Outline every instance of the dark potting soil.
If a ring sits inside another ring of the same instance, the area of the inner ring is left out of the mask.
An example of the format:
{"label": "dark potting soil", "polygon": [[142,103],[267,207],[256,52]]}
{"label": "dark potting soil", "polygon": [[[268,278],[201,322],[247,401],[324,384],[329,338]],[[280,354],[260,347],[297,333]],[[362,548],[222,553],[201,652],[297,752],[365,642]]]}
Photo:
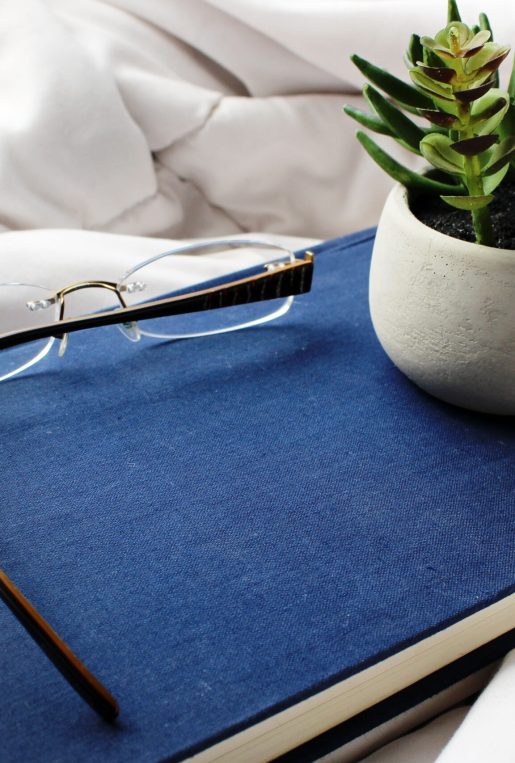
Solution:
{"label": "dark potting soil", "polygon": [[[455,209],[441,200],[439,196],[419,196],[410,199],[410,208],[414,215],[424,224],[446,235],[466,241],[474,242],[475,239],[470,212]],[[489,205],[497,248],[515,249],[515,177],[506,177],[501,185],[494,192],[495,199]]]}

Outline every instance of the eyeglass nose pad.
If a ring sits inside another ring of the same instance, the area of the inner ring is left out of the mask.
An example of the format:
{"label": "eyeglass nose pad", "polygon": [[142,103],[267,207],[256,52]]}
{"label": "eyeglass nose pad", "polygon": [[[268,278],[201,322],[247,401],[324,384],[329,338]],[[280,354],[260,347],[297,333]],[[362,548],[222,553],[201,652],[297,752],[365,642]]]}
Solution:
{"label": "eyeglass nose pad", "polygon": [[68,344],[68,336],[70,336],[66,333],[64,334],[63,334],[61,338],[59,347],[58,354],[59,357],[63,357],[66,351]]}
{"label": "eyeglass nose pad", "polygon": [[122,324],[118,324],[119,329],[130,341],[135,342],[140,341],[141,337],[141,332],[137,323],[137,322],[132,321],[130,322],[126,322]]}

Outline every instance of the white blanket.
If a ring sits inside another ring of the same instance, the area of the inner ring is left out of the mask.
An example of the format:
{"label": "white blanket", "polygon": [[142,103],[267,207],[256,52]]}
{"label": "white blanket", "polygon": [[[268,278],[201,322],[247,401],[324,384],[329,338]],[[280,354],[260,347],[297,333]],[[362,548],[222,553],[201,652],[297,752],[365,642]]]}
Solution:
{"label": "white blanket", "polygon": [[[356,124],[341,111],[345,102],[359,104],[363,78],[348,58],[353,51],[406,77],[401,55],[412,31],[432,33],[445,22],[446,2],[399,0],[37,0],[0,1],[0,223],[8,229],[62,227],[180,238],[255,230],[327,238],[374,224],[391,181],[369,159],[354,139]],[[491,16],[501,39],[514,39],[515,20],[507,24],[504,0],[490,0]],[[478,0],[462,2],[473,20],[484,4]],[[412,166],[417,158],[396,146],[394,152]]]}
{"label": "white blanket", "polygon": [[[445,0],[218,0],[0,0],[0,230],[9,231],[0,236],[0,277],[10,280],[36,279],[53,286],[77,278],[114,276],[135,262],[172,245],[170,239],[233,234],[249,231],[324,239],[375,224],[390,182],[354,141],[355,124],[341,112],[344,102],[360,105],[363,78],[348,59],[352,51],[403,75],[401,52],[412,31],[432,34],[445,23]],[[512,654],[439,757],[439,763],[514,763],[515,658]],[[415,763],[433,762],[464,713],[455,713],[435,726],[376,754],[375,761],[405,760]],[[468,22],[487,9],[499,41],[515,42],[515,20],[512,7],[504,0],[461,0],[459,7]],[[412,167],[418,160],[397,148],[394,153]]]}

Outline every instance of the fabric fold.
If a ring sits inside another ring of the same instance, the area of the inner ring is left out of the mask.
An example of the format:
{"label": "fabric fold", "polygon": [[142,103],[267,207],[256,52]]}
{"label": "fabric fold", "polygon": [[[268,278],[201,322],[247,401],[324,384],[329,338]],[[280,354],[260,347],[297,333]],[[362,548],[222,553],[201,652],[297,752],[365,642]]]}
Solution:
{"label": "fabric fold", "polygon": [[[0,4],[0,80],[4,97],[0,129],[0,184],[9,191],[0,198],[0,224],[3,228],[66,227],[168,237],[203,236],[262,229],[275,233],[328,238],[375,224],[391,181],[355,142],[356,123],[341,112],[345,102],[366,108],[359,93],[364,79],[348,58],[355,52],[407,78],[402,55],[412,30],[432,32],[445,23],[445,7],[438,15],[429,0],[414,5],[406,0],[326,0],[314,3],[307,0],[146,0],[22,0]],[[515,23],[501,12],[501,0],[490,0],[491,23],[509,40],[515,32]],[[408,167],[422,167],[423,160],[381,135],[377,140]],[[481,5],[480,0],[461,0],[462,16],[474,22]]]}
{"label": "fabric fold", "polygon": [[436,763],[486,763],[512,763],[515,759],[515,728],[513,722],[515,711],[515,649],[507,655],[498,671],[471,708],[440,755],[436,758]]}

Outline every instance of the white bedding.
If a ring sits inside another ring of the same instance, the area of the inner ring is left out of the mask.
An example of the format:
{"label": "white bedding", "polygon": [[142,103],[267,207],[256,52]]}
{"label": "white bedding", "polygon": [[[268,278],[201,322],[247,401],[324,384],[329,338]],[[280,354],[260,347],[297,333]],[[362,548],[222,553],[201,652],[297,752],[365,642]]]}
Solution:
{"label": "white bedding", "polygon": [[[402,75],[401,51],[411,32],[432,33],[445,24],[445,0],[92,0],[4,0],[0,4],[0,231],[0,277],[10,280],[39,279],[51,286],[77,278],[117,276],[126,266],[169,247],[177,239],[253,232],[324,239],[375,224],[390,181],[361,150],[353,136],[356,125],[341,112],[344,103],[360,104],[363,78],[348,59],[353,51]],[[513,763],[515,759],[515,679],[513,654],[469,714],[454,713],[430,728],[375,754],[374,763],[405,760],[416,763]],[[476,19],[479,10],[487,10],[500,41],[515,42],[515,20],[512,6],[504,0],[460,0],[464,20]],[[393,152],[411,167],[419,160],[395,148]],[[458,732],[438,757],[454,727]]]}
{"label": "white bedding", "polygon": [[[344,103],[359,104],[363,78],[348,58],[352,51],[403,74],[402,52],[412,30],[433,32],[445,18],[444,0],[437,14],[434,2],[403,0],[109,0],[5,0],[0,5],[0,73],[2,100],[0,114],[0,224],[11,230],[42,227],[88,229],[173,238],[224,234],[252,230],[327,238],[374,224],[390,181],[364,153],[353,137],[357,125],[341,111]],[[510,39],[501,0],[492,0],[492,18]],[[395,152],[413,166],[417,158],[398,148]],[[465,0],[475,16],[482,2]]]}

